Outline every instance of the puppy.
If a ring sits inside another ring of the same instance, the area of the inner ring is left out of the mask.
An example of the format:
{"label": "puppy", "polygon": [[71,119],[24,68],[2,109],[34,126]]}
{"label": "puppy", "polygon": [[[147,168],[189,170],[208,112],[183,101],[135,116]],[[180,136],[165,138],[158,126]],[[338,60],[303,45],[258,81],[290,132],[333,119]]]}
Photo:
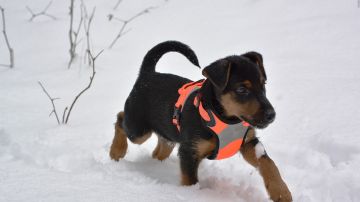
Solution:
{"label": "puppy", "polygon": [[261,143],[255,135],[255,128],[264,128],[274,121],[275,117],[274,109],[266,97],[265,84],[267,79],[261,54],[254,52],[249,52],[242,55],[229,56],[214,62],[203,69],[203,74],[207,79],[197,82],[193,82],[188,79],[172,74],[159,73],[155,71],[156,64],[163,54],[173,51],[181,53],[193,64],[199,67],[198,59],[194,52],[186,45],[176,41],[167,41],[157,45],[146,54],[143,60],[138,78],[131,92],[126,101],[124,111],[118,114],[115,126],[115,136],[110,151],[110,157],[117,161],[125,156],[127,149],[127,139],[136,144],[141,144],[147,140],[153,132],[157,134],[158,143],[152,154],[153,158],[160,160],[166,159],[171,153],[176,143],[180,145],[178,153],[180,159],[181,175],[181,185],[192,185],[198,183],[198,167],[202,159],[223,159],[231,156],[236,152],[240,152],[246,161],[258,169],[263,178],[265,186],[270,197],[274,201],[292,201],[292,196],[287,186],[281,177],[277,167],[267,154]]}

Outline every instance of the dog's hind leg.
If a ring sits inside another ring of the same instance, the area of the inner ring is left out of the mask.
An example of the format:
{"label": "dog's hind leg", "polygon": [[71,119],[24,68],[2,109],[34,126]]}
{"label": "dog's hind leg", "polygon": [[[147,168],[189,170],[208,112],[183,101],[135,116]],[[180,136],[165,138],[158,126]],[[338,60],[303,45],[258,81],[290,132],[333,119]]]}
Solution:
{"label": "dog's hind leg", "polygon": [[115,124],[115,134],[110,150],[110,155],[111,159],[118,161],[119,159],[124,157],[126,153],[128,147],[126,134],[122,126],[122,125],[124,118],[124,112],[119,112],[117,116],[117,120]]}
{"label": "dog's hind leg", "polygon": [[173,150],[173,149],[175,145],[174,143],[170,142],[159,136],[158,137],[158,141],[157,145],[152,154],[152,157],[161,161],[164,160],[169,157],[169,156]]}
{"label": "dog's hind leg", "polygon": [[139,145],[143,143],[151,136],[152,132],[151,130],[145,130],[143,122],[128,115],[123,112],[119,112],[117,116],[117,121],[115,124],[115,135],[110,150],[110,155],[111,159],[118,161],[120,158],[124,158],[126,154],[127,148],[128,147],[127,140],[128,138],[132,143],[136,144],[140,144]]}

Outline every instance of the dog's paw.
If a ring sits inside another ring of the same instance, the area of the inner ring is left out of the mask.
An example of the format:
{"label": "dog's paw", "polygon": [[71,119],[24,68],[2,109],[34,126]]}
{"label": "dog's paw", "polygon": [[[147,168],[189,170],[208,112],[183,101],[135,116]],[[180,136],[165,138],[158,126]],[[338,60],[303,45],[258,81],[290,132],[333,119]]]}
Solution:
{"label": "dog's paw", "polygon": [[270,183],[267,185],[267,189],[269,193],[271,200],[275,202],[289,202],[293,201],[292,198],[291,192],[289,190],[287,186],[284,182],[272,182],[274,183]]}
{"label": "dog's paw", "polygon": [[161,138],[160,137],[157,145],[152,154],[152,156],[154,159],[158,159],[158,160],[162,161],[168,158],[170,155],[175,145],[175,144],[165,141]]}
{"label": "dog's paw", "polygon": [[155,148],[152,154],[152,158],[162,161],[169,157],[169,156],[171,152],[171,151],[169,152],[165,152],[163,151],[164,149],[160,147],[156,147],[158,148]]}
{"label": "dog's paw", "polygon": [[126,154],[127,148],[121,147],[123,148],[116,147],[112,145],[111,150],[110,148],[110,152],[109,154],[111,159],[116,160],[114,161],[119,161],[120,158],[124,158],[124,157]]}
{"label": "dog's paw", "polygon": [[125,158],[124,157],[126,154],[128,145],[127,142],[127,138],[125,133],[123,129],[118,125],[121,125],[117,123],[115,126],[115,135],[111,146],[109,156],[110,154],[111,159],[117,161],[121,158]]}

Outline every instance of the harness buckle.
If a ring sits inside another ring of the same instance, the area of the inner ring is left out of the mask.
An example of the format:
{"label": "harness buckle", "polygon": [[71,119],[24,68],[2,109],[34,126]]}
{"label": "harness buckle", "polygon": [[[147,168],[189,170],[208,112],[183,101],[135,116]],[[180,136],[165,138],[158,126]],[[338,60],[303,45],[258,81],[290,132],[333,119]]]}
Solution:
{"label": "harness buckle", "polygon": [[179,124],[181,113],[181,105],[180,107],[176,107],[175,105],[174,110],[173,116],[172,118],[173,124],[177,125],[178,127],[179,125]]}

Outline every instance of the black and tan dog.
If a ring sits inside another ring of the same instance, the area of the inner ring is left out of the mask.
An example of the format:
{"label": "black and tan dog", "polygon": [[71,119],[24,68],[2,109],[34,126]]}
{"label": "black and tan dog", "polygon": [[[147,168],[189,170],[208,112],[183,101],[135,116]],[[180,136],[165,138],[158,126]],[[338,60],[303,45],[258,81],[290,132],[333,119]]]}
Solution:
{"label": "black and tan dog", "polygon": [[[196,54],[187,46],[177,41],[168,41],[159,44],[150,50],[144,58],[138,78],[125,104],[124,112],[120,112],[115,126],[115,135],[110,152],[111,159],[118,160],[126,155],[127,147],[127,139],[136,144],[141,144],[149,138],[154,131],[158,137],[158,143],[153,153],[153,158],[164,160],[170,155],[176,143],[179,143],[179,153],[181,169],[181,184],[186,185],[192,185],[198,183],[198,167],[202,159],[211,157],[218,144],[216,136],[205,126],[196,105],[189,103],[182,106],[180,121],[181,131],[172,123],[174,112],[174,106],[179,97],[178,89],[191,80],[174,75],[155,72],[155,65],[163,54],[173,51],[181,53],[189,59],[194,65],[199,66]],[[291,193],[282,179],[276,166],[266,153],[256,136],[254,128],[264,128],[274,121],[275,111],[265,95],[265,83],[267,78],[264,69],[262,56],[254,51],[241,55],[231,56],[218,60],[203,69],[203,74],[207,77],[198,93],[191,96],[198,96],[205,108],[209,108],[217,114],[221,119],[230,123],[246,121],[251,125],[248,129],[240,150],[245,160],[258,169],[263,178],[267,190],[272,201],[292,201]]]}

